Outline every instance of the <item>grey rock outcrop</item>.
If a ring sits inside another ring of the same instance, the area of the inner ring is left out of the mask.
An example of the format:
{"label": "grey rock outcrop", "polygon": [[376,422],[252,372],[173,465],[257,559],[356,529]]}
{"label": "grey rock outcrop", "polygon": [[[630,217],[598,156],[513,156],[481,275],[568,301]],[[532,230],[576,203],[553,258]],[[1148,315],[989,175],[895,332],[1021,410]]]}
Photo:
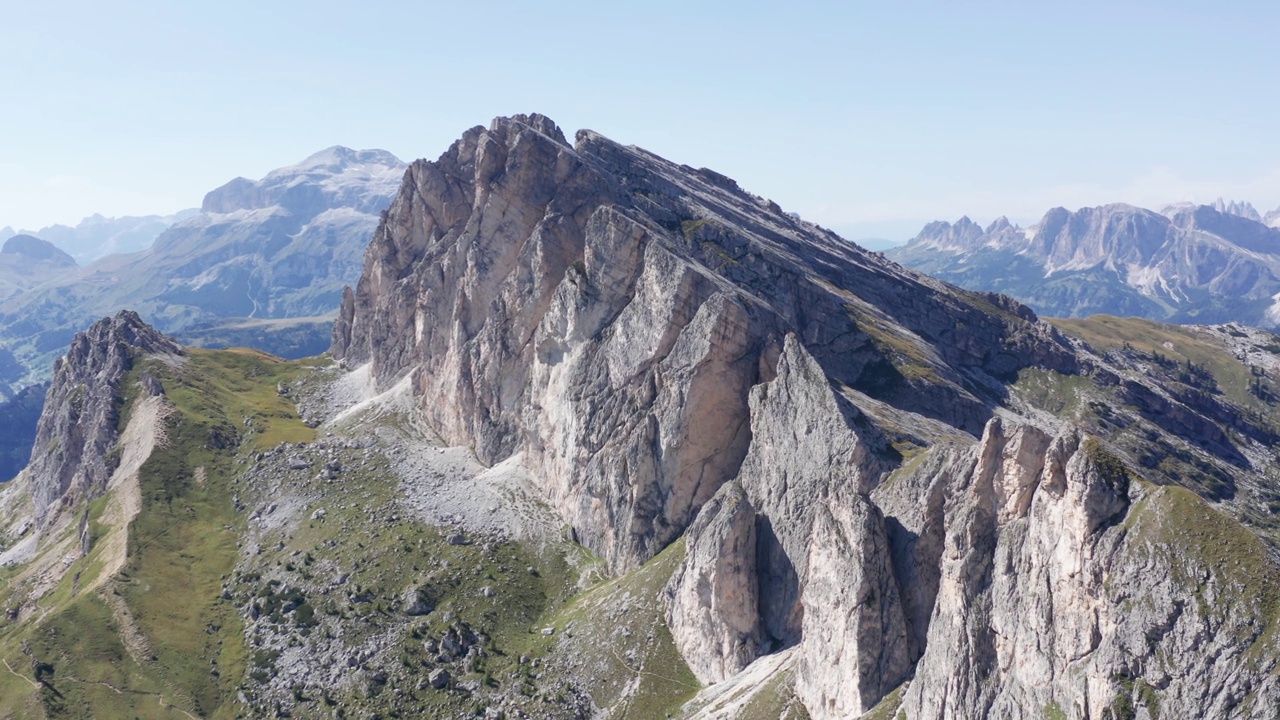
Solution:
{"label": "grey rock outcrop", "polygon": [[[1062,711],[1067,717],[1119,717],[1138,708],[1170,717],[1261,717],[1260,709],[1273,706],[1277,691],[1271,641],[1251,617],[1260,577],[1227,589],[1238,571],[1204,562],[1217,530],[1232,534],[1252,560],[1266,563],[1267,552],[1256,538],[1183,489],[1132,486],[1130,472],[1094,440],[1069,432],[1054,437],[1036,428],[993,420],[979,444],[965,451],[938,449],[949,482],[940,582],[925,649],[903,701],[907,717],[982,717],[1039,718]],[[911,482],[895,487],[900,503],[910,503]],[[936,463],[916,473],[923,477],[941,469]],[[1230,640],[1216,630],[1231,627]]]}
{"label": "grey rock outcrop", "polygon": [[806,580],[803,592],[803,632],[795,688],[813,717],[854,717],[868,711],[906,678],[914,662],[907,625],[892,564],[884,516],[866,496],[838,493],[816,511]]}
{"label": "grey rock outcrop", "polygon": [[1222,198],[1218,198],[1212,205],[1215,210],[1222,214],[1228,214],[1233,215],[1257,222],[1262,222],[1263,218],[1253,206],[1250,202],[1236,201],[1227,201]]}
{"label": "grey rock outcrop", "polygon": [[776,378],[753,389],[751,397],[752,444],[738,477],[761,516],[758,546],[761,587],[760,610],[764,627],[776,645],[790,645],[800,639],[803,615],[801,593],[807,577],[815,514],[834,491],[856,495],[868,492],[885,468],[873,452],[884,440],[865,437],[875,430],[854,426],[861,413],[846,400],[835,395],[820,366],[794,335],[789,335],[776,365]]}
{"label": "grey rock outcrop", "polygon": [[686,558],[667,586],[668,601],[667,620],[678,648],[700,681],[710,684],[722,681],[744,668],[762,654],[762,634],[758,609],[759,579],[756,570],[756,514],[740,485],[734,481],[724,484],[703,508],[686,533]]}
{"label": "grey rock outcrop", "polygon": [[[687,168],[583,130],[572,147],[552,121],[537,115],[496,119],[490,128],[473,128],[436,162],[417,161],[367,252],[365,270],[357,289],[344,295],[331,352],[350,365],[369,363],[380,388],[410,373],[426,417],[450,443],[473,446],[482,461],[492,464],[520,450],[582,542],[602,553],[615,571],[633,567],[678,537],[719,487],[736,476],[750,444],[749,391],[771,373],[785,333],[794,331],[826,376],[979,431],[992,399],[984,376],[1007,374],[1039,357],[1070,364],[1074,356],[1024,308],[1011,305],[1002,317],[982,309],[1002,300],[966,296],[872,256],[819,228],[798,221],[711,171]],[[936,382],[919,382],[899,370],[908,360],[891,346],[903,331],[899,348],[928,345],[909,361],[937,369]],[[885,337],[876,330],[886,325],[902,326]],[[966,330],[958,335],[953,318],[963,318]]]}
{"label": "grey rock outcrop", "polygon": [[124,380],[137,358],[144,354],[178,358],[184,354],[181,348],[146,324],[133,311],[122,311],[113,317],[102,319],[75,337],[65,355],[55,363],[54,375],[38,425],[29,471],[29,479],[36,522],[41,528],[50,525],[62,508],[68,508],[83,500],[91,500],[103,491],[112,471],[109,454],[119,436],[119,414],[124,396]]}

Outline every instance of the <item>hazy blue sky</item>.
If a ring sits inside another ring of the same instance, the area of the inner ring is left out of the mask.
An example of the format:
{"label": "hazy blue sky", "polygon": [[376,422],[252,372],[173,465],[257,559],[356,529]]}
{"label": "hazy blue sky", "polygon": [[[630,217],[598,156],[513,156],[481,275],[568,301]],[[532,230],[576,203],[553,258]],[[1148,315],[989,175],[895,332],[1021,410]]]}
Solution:
{"label": "hazy blue sky", "polygon": [[1052,205],[1080,206],[1118,200],[1153,206],[1184,199],[1208,201],[1220,195],[1253,201],[1263,212],[1280,205],[1280,4],[1259,2],[963,2],[789,3],[658,1],[631,4],[591,2],[486,3],[294,2],[0,2],[0,226],[37,227],[100,212],[110,215],[157,213],[198,205],[203,193],[238,175],[255,178],[332,144],[385,148],[406,159],[438,156],[461,131],[500,114],[538,111],[553,117],[568,134],[583,126],[691,165],[713,167],[803,216],[857,236],[911,236],[923,221],[967,214],[984,221],[1001,214],[1032,221]]}

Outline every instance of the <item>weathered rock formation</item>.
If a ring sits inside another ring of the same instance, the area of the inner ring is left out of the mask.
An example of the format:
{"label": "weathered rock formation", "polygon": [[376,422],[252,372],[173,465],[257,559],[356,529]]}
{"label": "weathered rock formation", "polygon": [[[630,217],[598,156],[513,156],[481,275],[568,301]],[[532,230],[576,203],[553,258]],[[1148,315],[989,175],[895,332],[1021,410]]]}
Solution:
{"label": "weathered rock formation", "polygon": [[104,318],[76,336],[66,354],[56,362],[53,378],[38,425],[28,476],[36,522],[41,527],[51,524],[62,508],[70,507],[80,500],[90,500],[103,491],[113,469],[111,453],[120,433],[119,413],[124,401],[124,380],[136,357],[143,354],[180,358],[184,352],[179,346],[146,324],[133,311],[122,311],[113,317]]}
{"label": "weathered rock formation", "polygon": [[[582,130],[572,146],[550,119],[535,115],[501,119],[469,131],[435,162],[417,161],[371,242],[359,286],[345,292],[331,352],[350,366],[365,365],[380,389],[409,377],[423,417],[451,444],[469,446],[488,465],[521,453],[527,469],[582,543],[602,554],[614,572],[630,570],[683,536],[685,557],[663,592],[673,638],[695,675],[706,684],[725,681],[764,655],[789,647],[795,692],[816,720],[858,717],[906,682],[902,710],[908,717],[1130,717],[1141,708],[1174,716],[1255,716],[1275,700],[1274,565],[1259,537],[1182,488],[1161,488],[1141,478],[1102,442],[1010,394],[1025,369],[1071,388],[1083,372],[1114,394],[1132,384],[1187,416],[1168,429],[1144,414],[1124,422],[1168,434],[1184,457],[1250,464],[1223,418],[1179,400],[1181,390],[1116,367],[1003,296],[962,291],[860,250],[709,170],[688,168]],[[1215,541],[1240,551],[1236,564],[1213,561]],[[1218,534],[1213,542],[1187,529],[1186,517]],[[1212,448],[1182,449],[1213,428]],[[949,241],[971,242],[982,233],[961,227]],[[1212,653],[1185,660],[1197,642],[1212,645]]]}
{"label": "weathered rock formation", "polygon": [[[1097,442],[1070,431],[1053,437],[1036,428],[993,420],[979,444],[963,452],[943,451],[949,471],[936,475],[948,483],[940,582],[924,651],[902,705],[908,717],[985,717],[1040,718],[1060,712],[1066,717],[1132,717],[1136,708],[1165,717],[1265,717],[1277,700],[1274,608],[1256,604],[1273,571],[1261,542],[1186,490],[1135,485],[1129,471]],[[1206,562],[1224,541],[1234,545],[1235,566]],[[1246,578],[1239,566],[1246,564],[1260,577]],[[903,524],[918,532],[926,528],[909,520]],[[914,494],[907,483],[899,503]]]}
{"label": "weathered rock formation", "polygon": [[723,485],[704,507],[686,534],[687,550],[686,559],[668,584],[668,625],[681,631],[672,635],[694,674],[703,682],[710,684],[721,681],[743,669],[762,654],[762,632],[758,609],[760,584],[756,566],[756,513],[741,486],[732,481]]}
{"label": "weathered rock formation", "polygon": [[[521,450],[583,542],[605,555],[613,569],[625,569],[650,557],[681,534],[702,505],[737,472],[750,447],[749,389],[773,375],[784,335],[792,331],[833,381],[911,406],[977,432],[996,401],[992,380],[1040,358],[1070,364],[1075,357],[1024,308],[991,298],[964,295],[858,250],[824,230],[795,220],[717,173],[684,167],[582,130],[575,146],[544,116],[520,116],[471,130],[436,162],[417,161],[370,246],[359,287],[344,297],[332,353],[350,364],[372,363],[373,375],[384,388],[410,371],[426,416],[450,442],[473,446],[483,462],[493,463]],[[937,376],[921,383],[911,368]]]}

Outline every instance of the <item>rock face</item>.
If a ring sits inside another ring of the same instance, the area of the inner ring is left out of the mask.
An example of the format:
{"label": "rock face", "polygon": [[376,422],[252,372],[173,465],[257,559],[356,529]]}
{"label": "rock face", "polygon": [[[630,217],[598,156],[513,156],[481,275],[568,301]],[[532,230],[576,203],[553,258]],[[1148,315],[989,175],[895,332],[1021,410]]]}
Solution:
{"label": "rock face", "polygon": [[1236,322],[1265,327],[1280,326],[1280,310],[1273,300],[1280,287],[1280,230],[1269,226],[1249,204],[1219,201],[1214,206],[1174,205],[1160,213],[1120,204],[1069,211],[1061,207],[1050,210],[1037,225],[1024,230],[1000,219],[984,230],[964,217],[956,223],[932,223],[907,245],[888,252],[894,259],[970,289],[1004,292],[1033,306],[1038,312],[1057,317],[1081,317],[1098,313],[1138,316],[1174,322]]}
{"label": "rock face", "polygon": [[[1250,618],[1261,576],[1227,591],[1237,571],[1204,563],[1206,548],[1189,537],[1197,531],[1212,535],[1233,524],[1183,489],[1142,489],[1131,484],[1129,472],[1094,440],[1083,440],[1071,431],[1053,438],[1038,429],[992,421],[978,446],[943,461],[951,465],[939,590],[925,649],[902,705],[908,717],[987,717],[1040,718],[1059,712],[1090,718],[1131,716],[1136,708],[1173,717],[1258,717],[1262,707],[1274,707],[1276,694],[1274,640]],[[1267,555],[1256,538],[1234,525],[1235,539],[1255,554]],[[1231,627],[1240,634],[1229,641],[1211,628]],[[1204,592],[1235,608],[1194,599]],[[1267,655],[1257,663],[1249,659],[1250,652]],[[1193,650],[1201,641],[1214,647]]]}
{"label": "rock face", "polygon": [[[784,335],[793,330],[830,378],[880,397],[894,397],[977,432],[985,418],[991,387],[973,378],[1006,374],[1038,356],[1069,364],[1074,359],[1024,308],[1011,306],[1002,317],[979,309],[980,301],[868,255],[815,226],[802,224],[713,171],[687,168],[583,130],[574,145],[544,116],[519,116],[471,130],[436,162],[417,161],[368,250],[364,274],[356,290],[344,296],[332,352],[351,365],[369,363],[380,387],[410,373],[426,416],[449,442],[473,446],[481,460],[491,464],[521,450],[583,542],[603,554],[615,570],[633,567],[675,539],[720,486],[736,475],[750,445],[749,390],[772,375]],[[940,368],[936,382],[923,383],[902,371],[905,366]],[[922,336],[938,342],[918,355],[893,349],[919,343]],[[952,317],[965,317],[966,333],[956,333]]]}
{"label": "rock face", "polygon": [[[422,416],[451,445],[466,446],[489,465],[517,456],[581,542],[602,555],[613,573],[630,571],[682,537],[686,554],[661,593],[674,642],[700,681],[734,686],[763,667],[787,667],[793,690],[815,720],[858,717],[898,689],[906,717],[1110,717],[1246,715],[1275,706],[1275,565],[1260,537],[1182,487],[1161,487],[1133,473],[1138,456],[1154,481],[1198,487],[1168,468],[1185,460],[1207,476],[1226,464],[1254,479],[1266,471],[1264,436],[1188,366],[1170,377],[1165,357],[1103,354],[1064,337],[1026,308],[1002,296],[960,290],[864,252],[711,171],[681,166],[583,130],[572,145],[550,119],[534,115],[500,119],[469,131],[435,162],[415,162],[368,249],[360,283],[344,293],[331,353],[384,389],[406,381]],[[1084,271],[1113,256],[1137,264],[1166,252],[1158,242],[1128,242],[1177,228],[1235,227],[1254,221],[1202,207],[1174,217],[1114,208],[1092,213],[1053,212],[1031,236],[1007,222],[934,227],[937,248],[982,248],[991,243],[1030,242],[1052,267]],[[1115,449],[1134,438],[1171,447],[1162,457]],[[1241,553],[1229,563],[1214,554],[1224,544]],[[783,649],[786,663],[751,663]],[[1212,645],[1212,654],[1195,654],[1195,642]]]}
{"label": "rock face", "polygon": [[796,683],[797,692],[814,717],[853,717],[868,711],[903,681],[910,672],[914,659],[897,580],[893,573],[884,516],[865,495],[836,496],[817,509],[810,538],[811,546],[804,592],[804,618]]}
{"label": "rock face", "polygon": [[181,357],[183,349],[144,323],[136,313],[123,311],[111,318],[104,318],[76,336],[66,354],[55,363],[54,375],[38,425],[29,471],[29,479],[36,523],[41,527],[49,526],[56,518],[61,508],[73,506],[78,500],[90,500],[103,491],[113,469],[108,453],[115,445],[119,432],[119,411],[123,401],[123,382],[136,357],[142,354]]}
{"label": "rock face", "polygon": [[722,486],[702,510],[686,534],[687,550],[686,559],[669,583],[667,620],[670,627],[680,629],[673,637],[691,669],[701,682],[710,684],[724,680],[744,668],[762,654],[762,636],[758,605],[759,578],[756,567],[756,514],[741,486],[735,481]]}

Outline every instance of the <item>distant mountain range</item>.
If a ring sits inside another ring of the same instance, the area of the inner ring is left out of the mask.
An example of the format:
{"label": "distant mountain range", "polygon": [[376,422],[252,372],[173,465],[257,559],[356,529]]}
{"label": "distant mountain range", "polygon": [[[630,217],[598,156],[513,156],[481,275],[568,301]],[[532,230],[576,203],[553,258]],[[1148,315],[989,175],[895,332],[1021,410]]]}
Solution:
{"label": "distant mountain range", "polygon": [[136,217],[107,217],[97,214],[84,219],[74,227],[57,224],[37,230],[25,230],[17,231],[9,227],[0,228],[0,241],[21,234],[33,236],[52,243],[70,255],[80,264],[86,264],[111,254],[139,252],[148,248],[160,234],[174,224],[195,216],[199,211],[193,208],[170,215],[152,215]]}
{"label": "distant mountain range", "polygon": [[77,263],[72,257],[51,243],[26,234],[11,236],[0,245],[0,299],[12,297],[51,279],[67,274],[77,269]]}
{"label": "distant mountain range", "polygon": [[[343,286],[359,279],[365,248],[383,210],[391,204],[407,165],[388,152],[331,147],[309,157],[300,163],[273,171],[261,180],[235,179],[207,194],[199,212],[162,230],[147,249],[132,253],[107,255],[80,268],[63,252],[61,270],[7,293],[0,254],[0,395],[48,377],[51,363],[75,334],[96,319],[125,308],[135,309],[162,330],[180,335],[188,328],[206,338],[225,319],[261,319],[323,316],[337,311]],[[5,367],[5,354],[11,354],[19,368]],[[28,250],[36,247],[32,238],[21,241]]]}
{"label": "distant mountain range", "polygon": [[1001,218],[984,228],[965,217],[956,222],[931,222],[910,242],[885,254],[892,259],[968,289],[1001,292],[1025,302],[1041,314],[1060,317],[1081,317],[1097,313],[1141,317],[1177,323],[1213,323],[1236,322],[1267,328],[1280,327],[1280,209],[1263,216],[1247,203],[1219,201],[1212,205],[1177,204],[1158,212],[1121,203],[1072,211],[1060,207],[1049,210],[1037,224],[1025,229]]}

